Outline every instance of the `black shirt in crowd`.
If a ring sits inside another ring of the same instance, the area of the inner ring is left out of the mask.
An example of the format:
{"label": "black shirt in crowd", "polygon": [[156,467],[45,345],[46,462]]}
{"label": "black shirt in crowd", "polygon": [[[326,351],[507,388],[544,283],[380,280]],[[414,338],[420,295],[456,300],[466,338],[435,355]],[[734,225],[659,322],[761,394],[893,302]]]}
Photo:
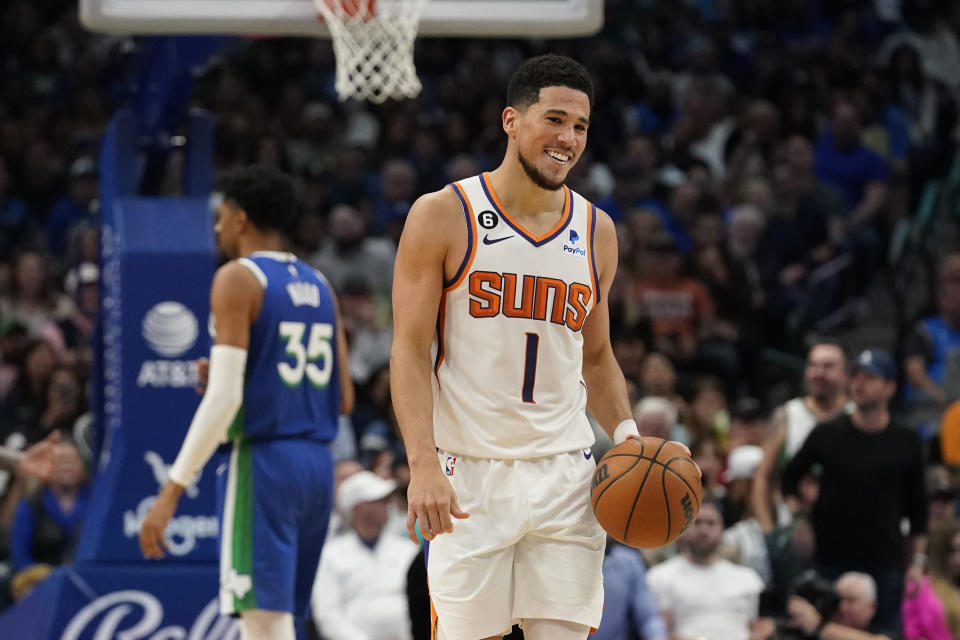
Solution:
{"label": "black shirt in crowd", "polygon": [[927,513],[924,485],[924,463],[921,442],[916,433],[893,423],[880,432],[870,433],[856,429],[849,415],[844,414],[814,428],[796,456],[787,465],[781,478],[784,495],[795,495],[800,478],[816,464],[822,467],[819,495],[814,508],[813,521],[816,538],[816,558],[819,563],[842,570],[857,570],[871,573],[902,568],[904,557],[900,521],[909,518],[911,535],[926,533]]}

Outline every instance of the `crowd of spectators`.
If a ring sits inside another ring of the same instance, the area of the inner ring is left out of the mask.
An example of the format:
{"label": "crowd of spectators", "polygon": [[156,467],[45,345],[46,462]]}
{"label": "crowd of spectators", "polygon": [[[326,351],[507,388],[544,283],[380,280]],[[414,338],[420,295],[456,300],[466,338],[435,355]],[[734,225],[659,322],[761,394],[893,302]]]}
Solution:
{"label": "crowd of spectators", "polygon": [[[684,600],[697,594],[670,579],[702,574],[731,623],[758,637],[769,631],[757,616],[809,625],[812,615],[789,598],[794,580],[826,558],[814,535],[825,535],[816,515],[818,475],[791,468],[786,497],[778,490],[783,461],[797,454],[815,424],[853,411],[842,351],[822,344],[806,354],[813,334],[884,320],[871,312],[870,287],[887,275],[887,247],[897,221],[911,218],[926,184],[946,178],[956,151],[960,86],[960,2],[953,0],[687,0],[607,0],[604,31],[591,39],[552,41],[420,39],[415,58],[424,89],[419,99],[379,106],[335,100],[333,54],[329,41],[305,39],[235,40],[198,77],[188,106],[208,109],[216,122],[215,169],[257,162],[292,173],[300,189],[301,213],[290,234],[291,249],[324,271],[338,291],[351,346],[350,372],[362,393],[350,421],[341,476],[364,469],[405,488],[404,455],[389,397],[390,297],[393,258],[406,213],[417,195],[495,166],[505,145],[500,119],[507,76],[525,56],[546,51],[570,54],[592,71],[597,87],[587,150],[570,176],[570,185],[612,216],[617,226],[621,265],[609,297],[614,350],[627,378],[642,432],[687,442],[704,471],[705,491],[710,500],[686,542],[647,554],[652,600],[636,553],[613,545],[607,561],[611,624],[650,639],[684,634]],[[0,11],[0,280],[0,444],[21,449],[57,429],[69,435],[62,445],[67,474],[37,488],[0,474],[0,587],[16,571],[28,582],[38,565],[67,561],[85,500],[85,474],[71,473],[70,455],[86,455],[90,337],[97,315],[97,148],[110,114],[128,96],[121,80],[139,45],[131,38],[90,34],[78,23],[76,3],[63,0],[8,0]],[[927,586],[938,596],[955,637],[960,637],[960,598],[955,474],[950,466],[936,467],[939,417],[959,397],[960,257],[943,258],[929,312],[901,344],[874,345],[904,356],[892,374],[900,389],[892,403],[908,412],[935,480],[928,489],[930,539]],[[380,508],[360,501],[341,515],[338,546],[371,555],[350,560],[377,576],[381,537],[393,531]],[[319,620],[322,630],[371,622],[369,607],[385,596],[400,620],[419,620],[395,605],[403,577],[389,564],[391,593],[342,604],[343,619]],[[829,569],[864,600],[888,602],[889,576],[840,562]],[[174,146],[155,191],[168,197],[183,194],[183,156]],[[807,357],[805,376],[776,364]],[[325,581],[353,565],[326,562]],[[918,526],[920,505],[903,514]],[[32,539],[40,521],[48,539]],[[344,595],[318,591],[319,602]],[[397,629],[379,617],[372,628]]]}

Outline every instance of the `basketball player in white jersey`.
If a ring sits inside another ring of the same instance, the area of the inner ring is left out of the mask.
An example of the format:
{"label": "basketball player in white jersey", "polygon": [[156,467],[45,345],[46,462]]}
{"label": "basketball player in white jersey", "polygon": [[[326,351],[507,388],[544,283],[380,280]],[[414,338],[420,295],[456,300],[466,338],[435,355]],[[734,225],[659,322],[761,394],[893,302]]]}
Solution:
{"label": "basketball player in white jersey", "polygon": [[624,379],[610,346],[607,295],[616,268],[617,246],[614,226],[609,217],[563,184],[585,147],[593,90],[587,70],[569,58],[549,55],[525,61],[511,77],[502,123],[509,140],[503,163],[493,172],[469,178],[419,198],[410,211],[398,250],[393,293],[395,330],[390,374],[394,405],[410,463],[408,534],[416,541],[415,524],[429,544],[428,569],[436,639],[451,640],[498,638],[520,622],[527,640],[583,640],[600,621],[603,598],[601,572],[605,535],[589,508],[590,480],[595,467],[589,448],[594,440],[585,412],[587,408],[617,443],[636,433]]}
{"label": "basketball player in white jersey", "polygon": [[756,519],[765,533],[772,531],[777,525],[769,500],[771,482],[778,475],[776,471],[795,455],[812,429],[819,423],[833,418],[845,410],[854,410],[847,394],[849,380],[845,353],[839,344],[828,341],[817,342],[809,351],[804,374],[804,387],[806,395],[789,400],[774,411],[771,428],[764,446],[763,458],[755,473],[751,494],[751,502]]}

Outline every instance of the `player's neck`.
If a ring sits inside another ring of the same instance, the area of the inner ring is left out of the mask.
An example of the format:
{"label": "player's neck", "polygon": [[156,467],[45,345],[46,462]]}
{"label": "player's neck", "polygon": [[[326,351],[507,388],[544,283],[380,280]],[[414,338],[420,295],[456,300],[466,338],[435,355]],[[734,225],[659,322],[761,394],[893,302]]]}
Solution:
{"label": "player's neck", "polygon": [[281,236],[277,233],[253,233],[243,236],[238,239],[239,256],[248,256],[254,253],[265,251],[280,252],[286,250]]}
{"label": "player's neck", "polygon": [[504,208],[514,217],[533,216],[541,214],[547,211],[555,210],[559,216],[562,212],[565,195],[562,188],[554,191],[541,188],[532,182],[518,162],[505,159],[503,163],[495,170],[490,173],[490,178],[493,189]]}

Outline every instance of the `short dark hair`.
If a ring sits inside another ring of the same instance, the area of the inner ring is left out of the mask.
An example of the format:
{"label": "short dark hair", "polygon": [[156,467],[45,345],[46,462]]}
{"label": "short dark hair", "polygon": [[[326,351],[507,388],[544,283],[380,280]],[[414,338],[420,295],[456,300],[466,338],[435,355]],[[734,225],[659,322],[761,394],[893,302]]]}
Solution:
{"label": "short dark hair", "polygon": [[515,70],[509,81],[507,93],[507,104],[518,109],[524,109],[537,102],[542,88],[554,86],[568,87],[586,94],[592,107],[594,95],[593,85],[590,75],[582,65],[567,56],[548,54],[528,59]]}
{"label": "short dark hair", "polygon": [[296,218],[296,197],[293,182],[285,173],[259,165],[252,165],[229,170],[217,179],[216,191],[222,192],[224,198],[245,211],[249,220],[260,230],[269,230],[284,231]]}

